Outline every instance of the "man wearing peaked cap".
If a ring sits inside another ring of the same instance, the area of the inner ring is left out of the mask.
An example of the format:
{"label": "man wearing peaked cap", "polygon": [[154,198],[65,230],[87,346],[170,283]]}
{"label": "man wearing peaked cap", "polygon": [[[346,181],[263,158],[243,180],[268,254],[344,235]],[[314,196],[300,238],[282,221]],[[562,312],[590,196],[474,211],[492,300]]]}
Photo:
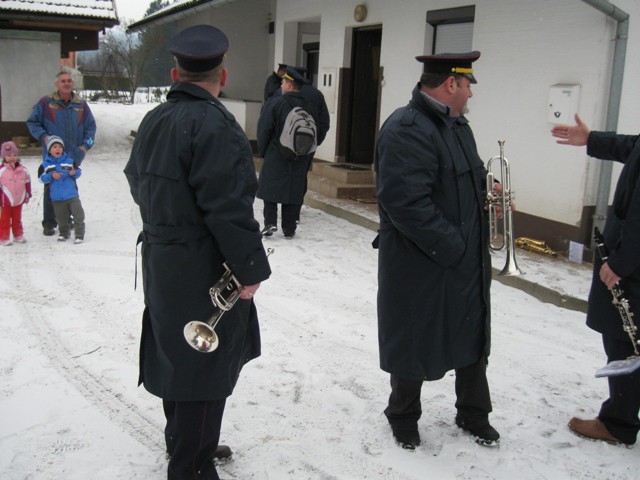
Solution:
{"label": "man wearing peaked cap", "polygon": [[195,25],[184,30],[175,35],[169,44],[169,51],[173,54],[177,61],[178,65],[187,71],[197,73],[212,70],[216,67],[221,64],[229,47],[229,42],[227,36],[220,30],[210,25]]}
{"label": "man wearing peaked cap", "polygon": [[449,75],[454,74],[461,75],[469,79],[473,84],[477,83],[473,73],[472,63],[476,61],[480,56],[480,52],[476,51],[465,53],[444,53],[435,55],[421,56],[417,56],[415,59],[424,64],[424,72],[432,73],[447,74]]}
{"label": "man wearing peaked cap", "polygon": [[375,163],[380,224],[379,234],[373,245],[379,248],[378,279],[378,318],[380,367],[390,374],[391,391],[385,413],[396,441],[404,448],[414,450],[421,442],[417,425],[422,413],[420,398],[423,381],[439,380],[450,370],[455,370],[455,423],[484,447],[499,444],[499,434],[488,421],[492,406],[486,372],[490,350],[490,300],[491,262],[488,243],[488,218],[484,209],[486,169],[477,152],[472,131],[465,116],[467,102],[472,96],[471,85],[476,82],[472,65],[480,56],[479,51],[457,54],[442,54],[415,57],[424,65],[424,71],[408,105],[397,109],[385,122],[380,130]]}
{"label": "man wearing peaked cap", "polygon": [[[265,159],[260,174],[257,196],[264,201],[264,227],[261,233],[266,237],[271,237],[277,230],[278,204],[281,204],[281,227],[285,238],[292,239],[296,232],[296,224],[305,195],[308,169],[317,145],[318,133],[317,129],[318,115],[315,106],[303,97],[301,89],[307,83],[302,75],[292,67],[288,67],[282,79],[282,95],[273,96],[264,106],[258,119],[257,138],[259,153]],[[288,137],[294,145],[288,145],[286,132],[297,132],[288,121],[297,118],[294,111],[297,106],[305,112],[304,117],[299,119],[301,124],[308,128],[308,148],[301,151],[294,151],[290,148],[295,146],[295,139]]]}
{"label": "man wearing peaked cap", "polygon": [[282,79],[286,71],[288,65],[281,63],[278,64],[278,69],[270,74],[265,83],[264,92],[264,98],[263,98],[265,102],[280,88]]}
{"label": "man wearing peaked cap", "polygon": [[[253,212],[257,181],[249,140],[233,116],[217,98],[228,77],[223,61],[230,43],[222,31],[210,25],[196,25],[183,30],[171,40],[169,48],[177,63],[170,73],[173,82],[166,101],[147,114],[141,123],[125,171],[133,199],[139,206],[143,227],[139,240],[142,244],[142,262],[145,305],[139,363],[139,380],[150,393],[162,399],[166,419],[165,440],[169,460],[167,477],[171,480],[219,480],[212,458],[231,455],[230,448],[218,445],[226,399],[232,394],[244,364],[260,355],[260,337],[257,313],[253,298],[261,282],[269,278],[270,270],[258,225]],[[225,263],[240,283],[240,299],[215,327],[220,347],[208,352],[213,340],[199,333],[186,339],[184,329],[188,321],[206,322],[216,310],[208,291],[226,273]]]}
{"label": "man wearing peaked cap", "polygon": [[283,78],[293,82],[300,88],[308,82],[303,75],[296,67],[286,67],[285,74]]}
{"label": "man wearing peaked cap", "polygon": [[[283,76],[287,69],[292,69],[300,75],[303,79],[303,83],[300,90],[301,95],[308,101],[312,103],[318,113],[318,118],[317,122],[318,130],[318,146],[321,145],[330,127],[330,118],[328,108],[322,92],[312,85],[311,81],[306,78],[307,70],[305,67],[297,66],[289,66],[283,71]],[[272,96],[278,96],[282,94],[281,88],[279,88],[273,92]]]}
{"label": "man wearing peaked cap", "polygon": [[[317,141],[318,147],[322,144],[330,128],[330,117],[327,105],[324,96],[320,90],[314,86],[306,77],[307,69],[301,66],[289,66],[286,70],[291,71],[290,78],[294,78],[295,72],[300,76],[295,78],[302,79],[299,92],[302,97],[313,105],[316,111]],[[312,168],[313,160],[313,156],[308,159],[307,171]],[[278,88],[271,97],[276,97],[282,94],[282,89]],[[296,215],[298,223],[300,219],[300,210],[302,205],[301,204]],[[305,176],[305,185],[304,189],[305,195],[307,190],[307,179]]]}

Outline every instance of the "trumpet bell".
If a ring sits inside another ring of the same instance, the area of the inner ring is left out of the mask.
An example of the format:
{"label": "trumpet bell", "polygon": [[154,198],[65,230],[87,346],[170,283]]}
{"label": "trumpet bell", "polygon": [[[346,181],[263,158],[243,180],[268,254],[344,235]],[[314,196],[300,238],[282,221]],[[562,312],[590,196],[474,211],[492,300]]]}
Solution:
{"label": "trumpet bell", "polygon": [[212,327],[206,323],[198,321],[191,321],[185,325],[183,330],[184,336],[190,346],[196,350],[203,353],[210,353],[216,350],[219,345],[219,339]]}

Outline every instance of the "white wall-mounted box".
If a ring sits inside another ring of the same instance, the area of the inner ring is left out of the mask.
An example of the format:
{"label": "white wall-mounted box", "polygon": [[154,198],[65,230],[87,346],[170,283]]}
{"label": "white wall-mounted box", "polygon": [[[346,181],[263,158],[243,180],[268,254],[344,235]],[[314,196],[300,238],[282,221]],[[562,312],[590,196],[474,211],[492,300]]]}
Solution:
{"label": "white wall-mounted box", "polygon": [[555,84],[550,87],[549,96],[549,101],[547,121],[556,124],[562,124],[573,123],[574,114],[578,112],[580,89],[580,85],[574,84]]}

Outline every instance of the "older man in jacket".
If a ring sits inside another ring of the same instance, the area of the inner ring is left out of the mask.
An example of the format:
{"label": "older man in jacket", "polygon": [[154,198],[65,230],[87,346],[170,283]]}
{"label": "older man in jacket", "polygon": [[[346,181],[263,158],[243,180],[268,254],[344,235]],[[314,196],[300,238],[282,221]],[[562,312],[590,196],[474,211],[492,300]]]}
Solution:
{"label": "older man in jacket", "polygon": [[[170,50],[176,58],[176,66],[171,72],[173,83],[165,102],[147,114],[140,125],[125,172],[134,201],[139,205],[143,227],[139,240],[142,244],[142,259],[145,301],[140,354],[140,381],[148,391],[162,399],[166,418],[165,439],[169,458],[168,479],[219,479],[212,459],[217,452],[226,398],[232,394],[244,364],[261,354],[258,319],[253,297],[261,282],[270,277],[270,270],[253,210],[257,181],[249,142],[239,124],[217,98],[227,79],[227,72],[222,62],[228,47],[228,39],[222,31],[209,25],[196,25],[179,32],[170,43]],[[216,324],[219,347],[211,353],[198,352],[184,339],[183,328],[190,320],[207,321],[215,311],[209,290],[225,272],[225,262],[242,285],[240,301]]]}
{"label": "older man in jacket", "polygon": [[[613,200],[613,207],[607,218],[603,233],[605,246],[609,254],[606,263],[596,256],[594,262],[592,283],[588,302],[587,325],[602,335],[603,346],[609,362],[625,359],[634,355],[640,348],[638,331],[632,332],[635,343],[635,348],[612,301],[611,290],[616,284],[620,285],[636,319],[640,317],[638,308],[640,304],[640,136],[593,131],[575,114],[576,126],[559,125],[552,129],[552,136],[559,138],[558,143],[566,145],[586,146],[588,155],[606,161],[616,161],[624,164],[619,177]],[[640,369],[629,374],[608,377],[609,398],[603,402],[597,417],[593,419],[572,418],[569,423],[569,429],[580,436],[609,443],[631,445],[635,443],[640,426],[639,414],[640,406]]]}
{"label": "older man in jacket", "polygon": [[455,370],[456,424],[482,445],[491,446],[499,444],[499,433],[490,425],[488,417],[492,407],[486,371],[490,349],[490,298],[491,265],[488,244],[488,223],[485,208],[485,167],[477,152],[474,137],[464,114],[474,80],[472,64],[481,55],[478,51],[462,54],[446,54],[416,57],[424,66],[424,72],[408,105],[395,111],[381,127],[375,162],[380,223],[379,236],[373,244],[379,247],[378,331],[381,368],[390,374],[391,392],[385,413],[397,441],[403,448],[414,450],[420,443],[418,421],[422,412],[420,397],[423,381],[440,380],[448,370]]}
{"label": "older man in jacket", "polygon": [[[87,152],[94,144],[96,132],[96,123],[90,108],[86,101],[79,97],[73,89],[74,83],[72,75],[66,71],[60,71],[56,76],[55,86],[56,90],[50,95],[43,96],[35,105],[26,123],[32,136],[42,142],[43,158],[47,156],[48,152],[46,146],[50,136],[58,136],[64,141],[66,154],[73,160],[75,166],[79,168]],[[43,234],[49,236],[54,234],[57,224],[50,195],[49,184],[44,186],[43,201]],[[40,166],[38,177],[43,173]]]}

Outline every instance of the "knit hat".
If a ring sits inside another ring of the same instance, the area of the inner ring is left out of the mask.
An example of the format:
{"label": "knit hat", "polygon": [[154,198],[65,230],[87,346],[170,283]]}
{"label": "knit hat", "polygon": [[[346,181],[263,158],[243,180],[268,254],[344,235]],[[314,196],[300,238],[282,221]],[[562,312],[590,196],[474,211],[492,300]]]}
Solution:
{"label": "knit hat", "polygon": [[60,143],[64,150],[64,143],[62,139],[58,136],[52,135],[47,142],[47,152],[49,152],[51,148],[55,143]]}
{"label": "knit hat", "polygon": [[16,145],[13,141],[9,141],[2,143],[2,144],[0,148],[1,153],[1,157],[3,160],[10,155],[18,155],[18,149]]}

